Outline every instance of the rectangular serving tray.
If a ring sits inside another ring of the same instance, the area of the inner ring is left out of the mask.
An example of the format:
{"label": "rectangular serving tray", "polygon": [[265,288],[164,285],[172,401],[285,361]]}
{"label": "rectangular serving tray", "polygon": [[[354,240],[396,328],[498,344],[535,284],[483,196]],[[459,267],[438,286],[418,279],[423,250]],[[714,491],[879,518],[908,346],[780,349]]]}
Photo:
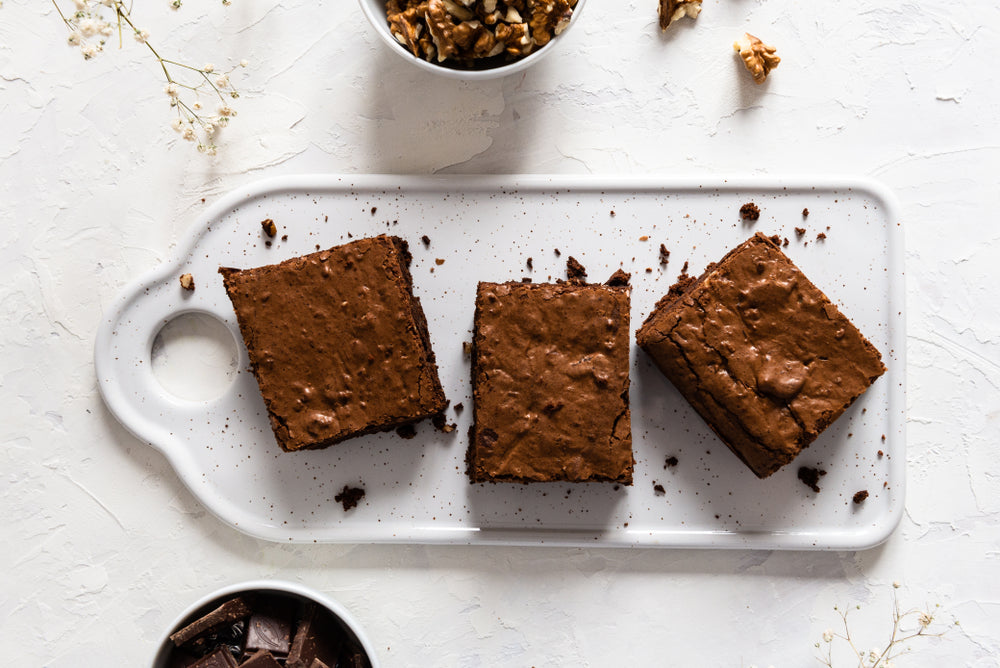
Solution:
{"label": "rectangular serving tray", "polygon": [[[95,360],[100,389],[109,408],[129,431],[163,452],[191,493],[224,522],[252,536],[283,542],[393,542],[641,547],[651,546],[777,549],[868,549],[889,537],[903,511],[905,460],[903,243],[892,194],[875,182],[851,178],[760,178],[706,179],[519,176],[515,177],[323,176],[274,178],[234,191],[209,207],[172,259],[124,290],[106,314],[96,340]],[[636,462],[634,484],[470,484],[464,472],[471,412],[470,361],[462,342],[470,341],[476,281],[563,279],[570,254],[586,267],[591,281],[604,281],[618,267],[632,273],[632,328],[634,332],[685,266],[693,276],[758,230],[790,240],[785,251],[881,351],[889,371],[790,466],[760,481],[732,455],[633,342],[631,354],[632,429]],[[257,267],[381,232],[401,236],[410,243],[415,290],[425,309],[455,432],[441,433],[425,421],[411,441],[389,432],[355,439],[322,451],[284,453],[276,446],[217,267]],[[213,401],[187,401],[166,391],[151,372],[152,345],[160,329],[179,314],[195,312],[216,318],[231,331],[238,368],[233,384]],[[346,485],[363,487],[367,492],[359,507],[346,512],[333,498]],[[818,494],[796,479],[800,465],[825,469]],[[756,223],[740,219],[739,207],[752,200],[762,211]],[[280,233],[268,247],[260,228],[266,217],[275,221]],[[180,290],[178,276],[192,273],[196,291]],[[667,266],[658,260],[661,242],[671,253]],[[852,503],[854,493],[870,492],[863,504]]]}

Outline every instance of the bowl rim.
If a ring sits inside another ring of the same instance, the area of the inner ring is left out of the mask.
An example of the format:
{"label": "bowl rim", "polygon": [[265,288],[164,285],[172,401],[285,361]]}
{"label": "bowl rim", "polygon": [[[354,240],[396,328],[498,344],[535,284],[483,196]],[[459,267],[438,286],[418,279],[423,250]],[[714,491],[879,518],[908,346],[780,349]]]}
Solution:
{"label": "bowl rim", "polygon": [[359,0],[362,11],[383,42],[395,53],[408,62],[423,70],[446,78],[470,81],[484,81],[504,77],[521,72],[537,62],[551,51],[554,42],[564,37],[577,21],[586,0],[578,0],[568,25],[558,36],[554,36],[550,42],[534,51],[527,56],[511,63],[492,68],[480,70],[463,70],[448,68],[415,56],[403,47],[391,33],[385,16],[375,11],[376,6],[384,8],[385,0]]}
{"label": "bowl rim", "polygon": [[161,634],[156,646],[156,652],[150,664],[151,668],[165,668],[171,645],[169,637],[181,623],[199,609],[218,599],[240,593],[254,591],[269,591],[295,595],[311,600],[324,607],[343,622],[346,627],[355,635],[368,657],[371,668],[379,668],[380,664],[372,646],[359,623],[343,605],[323,593],[296,582],[274,579],[260,579],[233,583],[215,590],[201,597],[186,608],[172,620],[168,627]]}

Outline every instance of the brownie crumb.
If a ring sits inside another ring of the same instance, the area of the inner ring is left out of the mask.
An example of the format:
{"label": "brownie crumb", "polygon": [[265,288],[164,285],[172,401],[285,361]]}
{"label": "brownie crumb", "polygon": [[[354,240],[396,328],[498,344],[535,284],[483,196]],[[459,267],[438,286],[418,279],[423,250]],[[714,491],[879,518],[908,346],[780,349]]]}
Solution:
{"label": "brownie crumb", "polygon": [[805,235],[807,230],[804,228],[799,227],[795,227],[794,229],[797,236],[798,237],[800,238]]}
{"label": "brownie crumb", "polygon": [[881,441],[884,442],[886,441],[886,437],[883,433],[883,435],[881,435]]}
{"label": "brownie crumb", "polygon": [[519,280],[524,284],[531,284],[534,280],[530,277],[523,277]]}
{"label": "brownie crumb", "polygon": [[450,433],[457,429],[457,424],[452,423],[448,423],[444,412],[440,412],[432,417],[432,423],[435,428],[443,433]]}
{"label": "brownie crumb", "polygon": [[605,285],[612,287],[627,287],[629,284],[632,275],[620,269],[618,269],[612,274],[606,282]]}
{"label": "brownie crumb", "polygon": [[569,256],[567,263],[567,276],[570,281],[582,283],[586,281],[587,273],[584,267],[574,257]]}
{"label": "brownie crumb", "polygon": [[610,216],[613,217],[616,215],[615,211],[613,210],[610,211]]}
{"label": "brownie crumb", "polygon": [[395,431],[402,438],[408,440],[414,438],[416,435],[416,429],[414,425],[410,424],[408,424],[397,427]]}
{"label": "brownie crumb", "polygon": [[182,289],[189,291],[193,291],[195,289],[195,285],[193,277],[191,273],[186,273],[181,275],[179,279]]}
{"label": "brownie crumb", "polygon": [[645,268],[645,273],[652,273],[653,271],[654,270],[650,267],[646,267],[648,268]]}
{"label": "brownie crumb", "polygon": [[757,221],[760,216],[760,208],[753,202],[749,202],[742,205],[739,210],[741,218],[744,220]]}
{"label": "brownie crumb", "polygon": [[526,265],[529,271],[534,269],[533,268],[533,259],[532,257],[528,257],[526,263]]}
{"label": "brownie crumb", "polygon": [[868,497],[870,493],[866,490],[862,490],[855,493],[852,498],[854,504],[859,505],[865,501]]}
{"label": "brownie crumb", "polygon": [[276,225],[272,219],[268,218],[261,221],[261,226],[265,234],[269,237],[275,237],[277,233],[277,229]]}
{"label": "brownie crumb", "polygon": [[371,214],[371,215],[375,215],[377,211],[377,207],[376,206],[372,206],[370,210]]}
{"label": "brownie crumb", "polygon": [[828,237],[825,233],[821,232],[817,234],[816,239],[818,241],[822,241],[824,240]]}
{"label": "brownie crumb", "polygon": [[273,243],[271,240],[266,240],[264,243],[265,247],[269,248],[272,247]]}
{"label": "brownie crumb", "polygon": [[365,490],[362,488],[352,487],[345,485],[342,491],[335,495],[334,499],[341,504],[345,512],[350,510],[356,507],[361,499],[365,496]]}
{"label": "brownie crumb", "polygon": [[773,235],[767,238],[775,245],[780,245],[781,241],[782,241],[780,236],[776,235]]}
{"label": "brownie crumb", "polygon": [[455,412],[458,413],[462,412],[464,409],[464,404],[460,402],[460,403],[455,404],[454,409]]}
{"label": "brownie crumb", "polygon": [[689,265],[688,261],[685,261],[684,265],[682,267],[680,274],[682,276],[687,276],[688,272]]}
{"label": "brownie crumb", "polygon": [[466,355],[471,355],[472,351],[472,344],[471,342],[463,341],[462,345],[463,347],[463,353]]}
{"label": "brownie crumb", "polygon": [[881,459],[884,457],[884,453],[882,450],[878,450],[877,452],[877,456],[880,460]]}
{"label": "brownie crumb", "polygon": [[436,258],[435,260],[435,264],[439,266],[444,264],[445,262],[446,261],[442,258]]}
{"label": "brownie crumb", "polygon": [[425,247],[429,247],[431,242],[429,237],[426,235],[421,235],[421,240]]}
{"label": "brownie crumb", "polygon": [[676,456],[671,456],[666,459],[665,463],[664,468],[672,468],[678,466],[678,460]]}
{"label": "brownie crumb", "polygon": [[783,240],[782,246],[787,247],[789,244],[789,240],[786,236]]}
{"label": "brownie crumb", "polygon": [[288,236],[289,235],[285,234],[281,236],[281,241],[285,242],[288,240]]}
{"label": "brownie crumb", "polygon": [[659,249],[659,261],[661,265],[666,265],[669,261],[670,251],[661,242]]}
{"label": "brownie crumb", "polygon": [[561,251],[557,248],[554,249],[554,253],[557,257],[561,256]]}
{"label": "brownie crumb", "polygon": [[657,495],[661,496],[665,494],[665,489],[663,485],[661,484],[655,484],[653,485],[654,493]]}
{"label": "brownie crumb", "polygon": [[826,475],[827,471],[804,466],[799,468],[797,475],[799,479],[807,486],[817,493],[821,492],[818,482],[820,477]]}
{"label": "brownie crumb", "polygon": [[809,216],[809,212],[810,213],[808,208],[804,208],[802,211],[802,215],[804,219],[805,218]]}

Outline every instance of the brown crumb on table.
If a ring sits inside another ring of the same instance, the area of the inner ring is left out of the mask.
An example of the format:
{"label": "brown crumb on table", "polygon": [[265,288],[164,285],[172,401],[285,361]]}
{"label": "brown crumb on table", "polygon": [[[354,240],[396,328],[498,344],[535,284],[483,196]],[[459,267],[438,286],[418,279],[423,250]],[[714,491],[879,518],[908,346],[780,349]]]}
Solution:
{"label": "brown crumb on table", "polygon": [[866,490],[862,490],[855,493],[852,498],[854,504],[858,505],[864,502],[868,497],[870,493]]}
{"label": "brown crumb on table", "polygon": [[794,229],[797,236],[801,238],[801,237],[805,235],[807,230],[805,228],[795,227]]}
{"label": "brown crumb on table", "polygon": [[182,289],[189,291],[193,291],[195,289],[195,285],[193,277],[191,273],[186,273],[181,275],[179,279]]}
{"label": "brown crumb on table", "polygon": [[426,235],[422,235],[424,236],[421,236],[421,240],[425,247],[429,247],[429,246],[431,242],[430,238]]}
{"label": "brown crumb on table", "polygon": [[281,236],[281,241],[285,242],[288,240],[288,236],[289,235],[285,234]]}
{"label": "brown crumb on table", "polygon": [[678,460],[676,456],[671,456],[666,459],[665,463],[664,468],[672,468],[678,466]]}
{"label": "brown crumb on table", "polygon": [[659,249],[659,260],[660,264],[665,265],[669,262],[670,251],[665,247],[665,245],[661,243]]}
{"label": "brown crumb on table", "polygon": [[471,342],[463,341],[462,345],[463,347],[463,353],[466,355],[471,355],[472,351],[472,344]]}
{"label": "brown crumb on table", "polygon": [[558,248],[554,248],[554,253],[557,257],[561,256],[561,253],[559,249]]}
{"label": "brown crumb on table", "polygon": [[460,402],[456,404],[455,403],[454,409],[456,413],[461,413],[464,409],[464,404]]}
{"label": "brown crumb on table", "polygon": [[582,283],[586,281],[587,275],[586,269],[574,257],[570,256],[567,261],[567,277],[572,282],[578,282]]}
{"label": "brown crumb on table", "polygon": [[877,457],[880,459],[884,457],[884,453],[883,450],[878,450],[877,453]]}
{"label": "brown crumb on table", "polygon": [[528,257],[526,263],[528,270],[533,270],[533,259],[532,257]]}
{"label": "brown crumb on table", "polygon": [[439,266],[444,264],[445,262],[446,261],[442,258],[436,258],[435,260],[435,264]]}
{"label": "brown crumb on table", "polygon": [[822,241],[824,240],[828,237],[825,233],[821,232],[817,234],[816,239],[818,241]]}
{"label": "brown crumb on table", "polygon": [[760,216],[760,208],[753,202],[749,202],[742,205],[739,210],[741,218],[744,220],[757,221]]}
{"label": "brown crumb on table", "polygon": [[786,236],[783,240],[782,246],[787,247],[789,244],[789,240]]}
{"label": "brown crumb on table", "polygon": [[261,221],[261,226],[265,234],[269,237],[275,237],[277,233],[277,229],[276,225],[272,219],[268,218]]}
{"label": "brown crumb on table", "polygon": [[639,241],[641,242],[645,242],[649,239],[648,235],[644,235],[639,237]]}
{"label": "brown crumb on table", "polygon": [[689,264],[686,260],[684,264],[682,267],[681,272],[681,276],[686,276],[688,273]]}
{"label": "brown crumb on table", "polygon": [[613,287],[624,287],[628,286],[632,275],[620,269],[618,269],[612,274],[606,282],[605,285]]}
{"label": "brown crumb on table", "polygon": [[654,270],[650,267],[646,267],[648,268],[645,268],[645,273],[652,273],[653,271]]}
{"label": "brown crumb on table", "polygon": [[406,424],[396,428],[397,435],[404,439],[408,440],[414,438],[416,435],[416,429],[414,425],[410,424]]}
{"label": "brown crumb on table", "polygon": [[610,212],[610,216],[613,217],[616,215],[614,210],[611,210]]}
{"label": "brown crumb on table", "polygon": [[809,216],[809,210],[808,208],[804,208],[802,211],[802,215],[804,218]]}
{"label": "brown crumb on table", "polygon": [[797,475],[799,479],[807,486],[817,493],[821,492],[818,482],[820,477],[826,475],[827,471],[804,466],[799,468]]}
{"label": "brown crumb on table", "polygon": [[342,491],[335,495],[334,499],[341,504],[345,512],[350,510],[356,507],[361,499],[365,496],[365,490],[361,488],[352,487],[345,485]]}
{"label": "brown crumb on table", "polygon": [[377,207],[376,206],[372,206],[370,210],[371,214],[371,215],[375,215],[377,211]]}
{"label": "brown crumb on table", "polygon": [[273,244],[274,243],[270,240],[265,240],[264,245],[266,246],[264,247],[271,248]]}
{"label": "brown crumb on table", "polygon": [[665,489],[663,485],[661,484],[653,484],[654,492],[657,495],[664,495],[665,493]]}

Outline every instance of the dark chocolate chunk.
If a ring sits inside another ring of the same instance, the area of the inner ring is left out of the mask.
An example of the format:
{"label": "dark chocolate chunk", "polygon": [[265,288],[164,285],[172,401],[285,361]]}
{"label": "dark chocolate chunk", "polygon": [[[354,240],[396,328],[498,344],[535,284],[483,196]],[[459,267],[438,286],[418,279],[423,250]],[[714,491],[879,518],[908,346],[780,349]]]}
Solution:
{"label": "dark chocolate chunk", "polygon": [[286,663],[286,668],[311,668],[314,660],[318,659],[329,666],[335,666],[343,643],[342,633],[332,624],[328,613],[309,603],[298,625]]}
{"label": "dark chocolate chunk", "polygon": [[827,471],[804,466],[799,468],[797,475],[799,480],[800,480],[807,486],[811,488],[814,492],[819,493],[821,490],[818,483],[820,477],[826,475]]}
{"label": "dark chocolate chunk", "polygon": [[183,645],[198,637],[219,629],[235,621],[248,617],[252,612],[242,598],[235,598],[224,603],[219,607],[181,629],[170,636],[170,640],[177,646]]}
{"label": "dark chocolate chunk", "polygon": [[421,238],[422,243],[428,248],[431,242],[430,238],[426,235],[423,235]]}
{"label": "dark chocolate chunk", "polygon": [[866,490],[862,490],[855,493],[852,498],[854,504],[860,504],[864,502],[868,497],[870,493]]}
{"label": "dark chocolate chunk", "polygon": [[657,495],[664,495],[665,493],[665,489],[663,485],[661,484],[654,484],[654,493]]}
{"label": "dark chocolate chunk", "polygon": [[356,488],[345,485],[342,491],[334,496],[335,501],[342,504],[344,511],[350,510],[357,506],[359,502],[365,495],[365,490],[361,488]]}
{"label": "dark chocolate chunk", "polygon": [[195,662],[191,664],[191,668],[235,668],[239,665],[226,647],[219,647]]}
{"label": "dark chocolate chunk", "polygon": [[240,668],[281,668],[280,664],[270,652],[266,650],[260,650],[255,653],[239,664]]}
{"label": "dark chocolate chunk", "polygon": [[363,654],[356,648],[348,647],[341,655],[338,668],[365,668],[365,662]]}
{"label": "dark chocolate chunk", "polygon": [[293,616],[292,610],[286,605],[279,605],[268,606],[256,605],[257,609],[248,621],[245,648],[245,653],[252,653],[262,649],[278,656],[286,656],[290,648]]}

